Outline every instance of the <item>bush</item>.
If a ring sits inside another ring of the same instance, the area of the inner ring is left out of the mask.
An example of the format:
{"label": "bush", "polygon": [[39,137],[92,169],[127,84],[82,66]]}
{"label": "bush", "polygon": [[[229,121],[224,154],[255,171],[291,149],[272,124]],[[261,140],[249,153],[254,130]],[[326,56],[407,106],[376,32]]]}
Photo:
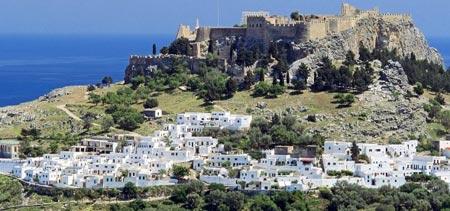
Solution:
{"label": "bush", "polygon": [[127,182],[122,190],[122,194],[126,199],[130,199],[138,197],[137,196],[137,188],[134,183],[128,182]]}
{"label": "bush", "polygon": [[274,97],[277,97],[275,96],[280,95],[284,93],[285,89],[285,87],[281,85],[277,84],[273,85],[272,85],[269,90],[269,94]]}
{"label": "bush", "polygon": [[95,90],[97,88],[93,85],[90,85],[87,87],[87,91],[90,92]]}
{"label": "bush", "polygon": [[189,168],[183,166],[177,165],[178,166],[174,166],[172,170],[174,176],[180,178],[182,178],[186,176],[189,176],[190,172]]}
{"label": "bush", "polygon": [[271,87],[268,83],[262,82],[261,82],[256,85],[255,84],[254,93],[253,91],[254,96],[258,97],[265,96],[268,94]]}
{"label": "bush", "polygon": [[440,92],[438,92],[434,99],[434,100],[440,104],[440,105],[444,105],[446,104],[445,99]]}
{"label": "bush", "polygon": [[[188,39],[186,38],[179,38],[171,43],[170,47],[168,49],[168,53],[173,54],[184,55],[188,55],[188,54],[190,51],[190,44]],[[164,54],[165,54],[165,52],[161,52]]]}
{"label": "bush", "polygon": [[151,99],[147,99],[144,103],[144,105],[143,103],[144,108],[153,108],[158,106],[159,104],[158,100],[154,98],[149,98]]}
{"label": "bush", "polygon": [[347,107],[351,106],[351,105],[355,100],[355,98],[353,94],[346,94],[346,95],[339,93],[334,96],[334,98],[339,105],[340,106]]}
{"label": "bush", "polygon": [[333,196],[333,195],[330,189],[329,189],[325,187],[319,187],[319,193],[320,197],[325,198],[323,199],[331,200]]}
{"label": "bush", "polygon": [[416,84],[414,88],[414,92],[419,95],[422,95],[424,92],[422,83],[418,82],[416,82]]}

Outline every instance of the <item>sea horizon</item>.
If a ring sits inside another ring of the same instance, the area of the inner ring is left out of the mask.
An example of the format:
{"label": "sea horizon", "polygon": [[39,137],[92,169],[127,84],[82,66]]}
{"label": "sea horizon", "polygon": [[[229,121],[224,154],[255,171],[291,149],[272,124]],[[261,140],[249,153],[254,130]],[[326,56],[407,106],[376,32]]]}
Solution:
{"label": "sea horizon", "polygon": [[34,100],[57,88],[68,86],[98,84],[104,76],[111,76],[115,82],[123,80],[125,69],[128,64],[130,55],[150,55],[152,51],[152,44],[156,44],[158,49],[169,44],[174,39],[174,35],[153,34],[39,34],[2,34],[0,38],[0,78],[4,79],[0,86],[0,107],[15,105]]}
{"label": "sea horizon", "polygon": [[[130,55],[151,55],[153,42],[157,45],[158,51],[163,46],[168,46],[175,36],[170,34],[1,34],[0,39],[0,76],[3,80],[0,86],[0,107],[11,106],[34,100],[57,88],[68,86],[98,84],[104,76],[111,76],[115,82],[123,80],[125,71]],[[450,63],[450,40],[445,37],[428,37],[427,39],[431,47],[436,47],[443,57],[447,68]]]}

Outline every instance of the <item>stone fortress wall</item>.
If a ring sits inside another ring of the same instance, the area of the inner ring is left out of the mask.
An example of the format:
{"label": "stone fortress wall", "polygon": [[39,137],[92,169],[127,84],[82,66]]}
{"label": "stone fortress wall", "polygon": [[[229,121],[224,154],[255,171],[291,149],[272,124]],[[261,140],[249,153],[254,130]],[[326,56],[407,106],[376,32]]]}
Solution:
{"label": "stone fortress wall", "polygon": [[[268,12],[243,12],[243,21],[244,27],[200,27],[198,21],[195,30],[191,31],[188,26],[180,25],[177,35],[177,39],[183,37],[187,38],[195,45],[200,46],[197,43],[205,42],[210,40],[216,41],[226,37],[242,37],[246,39],[246,43],[250,45],[258,44],[266,48],[271,41],[282,39],[286,41],[299,42],[310,40],[318,40],[334,33],[342,32],[353,28],[361,19],[372,18],[380,18],[387,22],[391,22],[395,23],[408,21],[412,21],[410,14],[381,14],[376,6],[373,10],[360,10],[343,2],[340,15],[314,15],[306,16],[301,20],[293,20],[284,16],[270,16]],[[202,51],[196,48],[191,54],[195,57],[203,57]],[[229,53],[222,53],[225,55],[229,55]]]}
{"label": "stone fortress wall", "polygon": [[[143,72],[147,75],[151,75],[154,70],[167,68],[177,58],[187,62],[191,70],[195,73],[199,68],[201,63],[205,61],[209,45],[212,43],[213,53],[219,57],[221,67],[224,71],[231,72],[234,77],[238,79],[245,76],[245,72],[255,69],[256,65],[251,65],[247,67],[241,67],[235,63],[237,56],[237,48],[254,46],[261,47],[260,50],[267,50],[270,46],[270,42],[281,40],[288,42],[293,42],[299,44],[305,41],[326,39],[330,35],[342,33],[342,34],[353,33],[348,30],[359,30],[358,26],[368,21],[379,23],[378,21],[386,23],[399,24],[403,23],[408,24],[412,23],[411,15],[407,14],[398,14],[380,13],[377,7],[371,10],[360,10],[348,4],[343,3],[340,15],[302,15],[300,20],[294,20],[285,16],[271,15],[267,12],[243,12],[243,16],[242,20],[244,25],[237,27],[200,27],[198,19],[194,30],[191,30],[189,26],[184,25],[180,25],[176,38],[187,38],[190,42],[192,49],[188,56],[170,55],[146,56],[131,56],[129,65],[126,70],[125,82],[129,82],[131,78]],[[391,36],[390,39],[396,42],[401,38],[397,36]]]}

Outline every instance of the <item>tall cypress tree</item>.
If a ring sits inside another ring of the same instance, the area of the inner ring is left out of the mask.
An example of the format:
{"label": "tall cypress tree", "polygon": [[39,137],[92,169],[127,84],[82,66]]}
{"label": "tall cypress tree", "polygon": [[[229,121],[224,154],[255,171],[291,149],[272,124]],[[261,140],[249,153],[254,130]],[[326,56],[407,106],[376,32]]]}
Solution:
{"label": "tall cypress tree", "polygon": [[290,84],[290,75],[289,71],[287,71],[286,76],[286,83],[289,84]]}
{"label": "tall cypress tree", "polygon": [[152,51],[153,55],[156,55],[157,53],[157,48],[155,42],[152,47]]}
{"label": "tall cypress tree", "polygon": [[280,80],[279,84],[282,86],[286,85],[285,84],[284,81],[284,77],[282,72],[281,72],[278,74],[279,78],[279,82]]}

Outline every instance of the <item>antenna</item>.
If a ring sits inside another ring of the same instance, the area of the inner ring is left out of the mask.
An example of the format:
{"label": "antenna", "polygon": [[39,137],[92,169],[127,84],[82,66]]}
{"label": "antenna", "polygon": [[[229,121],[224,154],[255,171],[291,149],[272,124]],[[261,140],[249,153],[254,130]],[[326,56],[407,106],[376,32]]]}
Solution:
{"label": "antenna", "polygon": [[217,0],[217,26],[220,26],[220,7],[219,0]]}

